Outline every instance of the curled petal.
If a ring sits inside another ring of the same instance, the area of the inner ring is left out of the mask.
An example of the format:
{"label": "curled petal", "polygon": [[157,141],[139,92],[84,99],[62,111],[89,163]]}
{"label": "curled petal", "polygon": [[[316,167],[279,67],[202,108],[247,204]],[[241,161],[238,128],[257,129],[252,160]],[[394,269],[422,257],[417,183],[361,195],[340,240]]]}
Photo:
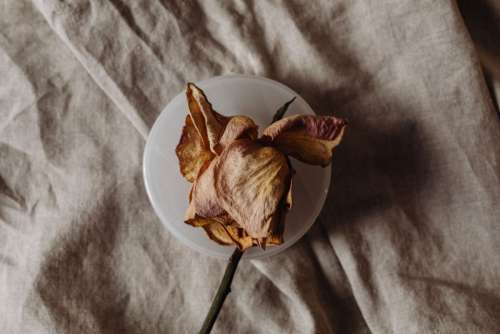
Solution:
{"label": "curled petal", "polygon": [[233,141],[240,138],[256,139],[257,135],[257,127],[251,119],[245,116],[226,117],[219,114],[213,110],[202,90],[190,83],[187,87],[186,94],[188,102],[190,115],[186,118],[181,137],[176,149],[176,153],[179,159],[181,174],[190,182],[194,182],[200,171],[206,162],[212,160],[216,154],[220,153],[224,147],[228,145]]}
{"label": "curled petal", "polygon": [[194,227],[201,227],[212,223],[216,221],[209,218],[207,218],[203,217],[196,214],[194,206],[192,200],[185,214],[184,221],[185,223],[190,225]]}
{"label": "curled petal", "polygon": [[248,117],[244,116],[235,116],[230,118],[229,122],[227,124],[219,143],[221,151],[234,141],[238,139],[246,138],[252,140],[256,140],[258,133],[257,134],[258,128],[254,121]]}
{"label": "curled petal", "polygon": [[251,237],[235,222],[227,225],[223,225],[229,235],[235,244],[242,250],[244,250],[248,248],[253,246],[253,241]]}
{"label": "curled petal", "polygon": [[263,131],[262,141],[266,143],[271,143],[283,152],[304,162],[315,165],[327,166],[331,161],[333,150],[340,142],[343,136],[347,123],[345,120],[331,116],[294,115],[283,119],[274,123]]}
{"label": "curled petal", "polygon": [[[216,222],[226,225],[235,224],[234,220],[218,205],[218,202],[214,199],[216,195],[212,185],[213,183],[213,171],[212,164],[203,171],[201,176],[197,180],[190,193],[190,202],[184,218],[185,223],[195,227],[205,226],[205,225]],[[200,179],[202,184],[200,187]],[[213,194],[213,198],[210,194]]]}
{"label": "curled petal", "polygon": [[193,218],[185,221],[185,222],[190,225],[194,227],[201,227],[214,223],[214,222],[217,223],[217,221],[212,220],[212,219],[200,217],[201,216],[196,216]]}
{"label": "curled petal", "polygon": [[280,202],[271,222],[270,231],[265,241],[264,246],[269,245],[278,245],[283,244],[284,240],[283,236],[285,227],[285,220],[287,212],[291,209],[292,203],[292,179],[291,174],[287,182],[287,188]]}
{"label": "curled petal", "polygon": [[209,237],[211,239],[222,245],[230,245],[234,244],[234,242],[227,231],[221,223],[214,221],[212,223],[205,225],[203,225],[203,228]]}
{"label": "curled petal", "polygon": [[293,204],[293,198],[292,193],[293,183],[291,178],[290,181],[289,188],[288,190],[285,202],[285,206],[287,210],[290,210],[292,208]]}
{"label": "curled petal", "polygon": [[220,138],[229,119],[215,112],[202,90],[192,83],[188,83],[186,93],[190,114],[193,120],[195,126],[206,148],[210,149],[215,155],[216,151],[215,148],[218,143]]}
{"label": "curled petal", "polygon": [[280,245],[284,242],[283,235],[281,234],[275,234],[277,235],[272,235],[266,239],[266,245],[270,245],[275,246]]}
{"label": "curled petal", "polygon": [[206,148],[198,132],[195,127],[191,117],[187,115],[180,140],[176,148],[176,154],[179,160],[181,174],[190,182],[194,182],[199,172],[205,163],[211,160],[214,156],[211,151]]}
{"label": "curled petal", "polygon": [[192,196],[192,203],[194,208],[194,212],[198,215],[211,218],[219,216],[225,213],[225,212],[219,204],[215,188],[214,168],[217,162],[217,158],[210,162],[207,168],[200,173],[193,187]]}
{"label": "curled petal", "polygon": [[235,245],[242,250],[244,250],[252,246],[253,244],[252,238],[247,235],[243,230],[236,227],[232,225],[224,225],[218,222],[213,222],[210,224],[204,225],[203,227],[209,238],[213,240],[222,245]]}
{"label": "curled petal", "polygon": [[286,200],[283,200],[277,211],[277,213],[271,226],[270,232],[265,242],[269,245],[279,245],[283,243],[284,239],[283,237],[285,225],[285,220],[286,214],[288,210],[285,205]]}
{"label": "curled petal", "polygon": [[253,238],[266,238],[269,233],[280,202],[288,190],[287,181],[290,175],[290,170],[285,156],[275,148],[262,146],[255,142],[243,139],[235,141],[227,147],[219,158],[214,168],[215,189],[220,206]]}

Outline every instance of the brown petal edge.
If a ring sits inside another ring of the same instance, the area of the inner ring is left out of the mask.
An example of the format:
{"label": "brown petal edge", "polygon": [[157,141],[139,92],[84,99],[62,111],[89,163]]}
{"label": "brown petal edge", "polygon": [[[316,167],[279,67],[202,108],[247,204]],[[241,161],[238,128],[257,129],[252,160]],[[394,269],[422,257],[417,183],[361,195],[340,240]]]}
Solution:
{"label": "brown petal edge", "polygon": [[264,143],[272,144],[284,153],[304,162],[315,165],[326,166],[331,162],[334,148],[340,143],[343,137],[347,124],[345,120],[331,116],[295,115],[283,119],[274,123],[264,130],[261,139]]}

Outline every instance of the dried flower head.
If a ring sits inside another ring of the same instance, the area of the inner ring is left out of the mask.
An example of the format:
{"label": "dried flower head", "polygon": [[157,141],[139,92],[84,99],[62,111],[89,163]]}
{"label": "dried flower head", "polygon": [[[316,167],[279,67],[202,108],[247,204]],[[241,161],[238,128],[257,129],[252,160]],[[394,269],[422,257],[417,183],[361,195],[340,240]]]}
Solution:
{"label": "dried flower head", "polygon": [[[189,198],[190,203],[185,219],[186,223],[196,227],[202,227],[211,239],[223,245],[236,245],[243,250],[255,245],[264,246],[282,244],[286,211],[290,209],[292,202],[292,176],[293,172],[288,156],[313,165],[326,166],[331,162],[333,150],[340,142],[346,127],[346,121],[332,116],[295,115],[275,121],[258,136],[258,128],[250,117],[240,116],[227,117],[215,112],[202,90],[189,82],[186,92],[189,110],[179,143],[176,149],[182,175],[193,184]],[[284,112],[282,108],[280,118]]]}

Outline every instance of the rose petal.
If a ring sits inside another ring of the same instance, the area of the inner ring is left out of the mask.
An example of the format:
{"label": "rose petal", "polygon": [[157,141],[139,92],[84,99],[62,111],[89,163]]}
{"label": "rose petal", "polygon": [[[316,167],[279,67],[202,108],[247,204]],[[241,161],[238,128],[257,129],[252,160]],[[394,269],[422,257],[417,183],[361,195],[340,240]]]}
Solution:
{"label": "rose petal", "polygon": [[186,93],[190,114],[193,120],[194,124],[200,135],[204,144],[208,148],[215,154],[217,153],[215,148],[218,143],[220,138],[229,119],[226,117],[219,114],[213,110],[212,106],[201,89],[192,83],[188,83]]}
{"label": "rose petal", "polygon": [[220,215],[216,217],[204,217],[199,215],[195,212],[193,203],[190,203],[189,207],[185,214],[184,222],[189,225],[196,227],[204,226],[205,225],[216,222],[220,223],[224,225],[231,225],[237,223],[225,212]]}
{"label": "rose petal", "polygon": [[293,204],[293,195],[292,193],[293,183],[292,179],[291,179],[285,202],[285,206],[287,210],[290,210],[292,208]]}
{"label": "rose petal", "polygon": [[219,216],[225,212],[219,204],[215,188],[214,168],[218,160],[217,158],[210,162],[209,166],[199,175],[193,187],[192,198],[195,213],[204,217],[211,218]]}
{"label": "rose petal", "polygon": [[203,142],[196,129],[190,116],[187,115],[180,140],[176,148],[176,154],[179,160],[181,174],[190,182],[194,182],[200,170],[204,164],[212,159],[214,155],[209,150],[205,148]]}
{"label": "rose petal", "polygon": [[193,218],[185,221],[185,222],[190,225],[194,227],[202,227],[216,222],[219,223],[217,221],[207,218],[199,217],[201,216],[196,216]]}
{"label": "rose petal", "polygon": [[[191,189],[189,198],[190,202],[184,218],[185,223],[197,227],[203,226],[214,222],[218,222],[224,225],[236,224],[234,220],[222,209],[219,207],[217,202],[213,200],[210,196],[206,196],[207,191],[215,194],[214,190],[201,191],[205,186],[200,187],[200,179],[204,180],[213,180],[213,176],[210,176],[212,168],[210,166],[206,170],[202,172],[204,176],[198,178],[195,184]],[[198,202],[198,207],[202,208],[197,211],[196,207],[196,202]],[[195,189],[199,189],[196,192]],[[204,177],[207,176],[211,177]]]}
{"label": "rose petal", "polygon": [[267,245],[278,245],[283,244],[284,240],[283,236],[285,228],[285,220],[287,212],[289,211],[292,205],[292,180],[291,174],[287,183],[287,189],[279,204],[278,208],[275,213],[271,222],[270,231],[264,243],[264,247]]}
{"label": "rose petal", "polygon": [[265,129],[262,136],[262,140],[267,143],[271,143],[283,152],[304,162],[315,165],[327,166],[331,161],[333,150],[340,142],[347,124],[345,120],[331,116],[294,115],[284,118]]}
{"label": "rose petal", "polygon": [[221,223],[217,222],[214,221],[214,222],[203,226],[203,228],[209,237],[211,239],[222,245],[230,245],[234,244],[234,242],[227,231]]}
{"label": "rose petal", "polygon": [[242,250],[244,250],[248,248],[253,246],[253,241],[251,237],[241,228],[239,226],[235,221],[234,223],[227,225],[222,224],[224,225],[223,226],[235,244]]}
{"label": "rose petal", "polygon": [[214,222],[214,220],[197,215],[194,208],[193,202],[191,201],[189,206],[185,214],[184,221],[185,223],[190,225],[194,227],[199,227],[210,224]]}
{"label": "rose petal", "polygon": [[234,141],[238,139],[242,139],[245,138],[253,140],[257,138],[258,132],[258,127],[251,118],[244,116],[235,116],[230,118],[227,124],[223,134],[219,142],[220,147],[220,151],[221,151]]}
{"label": "rose petal", "polygon": [[270,232],[265,242],[270,245],[277,245],[281,244],[285,241],[283,237],[285,226],[285,218],[288,210],[286,207],[286,197],[284,197],[277,211],[276,210],[276,215],[273,222],[271,226]]}
{"label": "rose petal", "polygon": [[264,238],[268,236],[274,215],[283,196],[288,190],[287,182],[290,172],[286,157],[279,151],[271,147],[264,147],[255,142],[243,139],[235,141],[227,147],[219,158],[214,168],[215,188],[219,204],[252,238]]}
{"label": "rose petal", "polygon": [[203,228],[209,237],[211,239],[222,245],[235,245],[242,250],[246,250],[248,248],[253,246],[253,242],[252,238],[245,234],[242,229],[238,229],[238,228],[232,225],[224,225],[218,222],[214,222],[203,226]]}
{"label": "rose petal", "polygon": [[186,94],[188,102],[190,115],[186,118],[180,141],[175,150],[179,160],[181,173],[189,182],[194,182],[200,170],[205,163],[211,159],[233,141],[240,138],[256,139],[257,135],[257,127],[251,119],[245,116],[226,117],[219,114],[212,109],[211,105],[206,98],[202,90],[190,83],[187,87]]}

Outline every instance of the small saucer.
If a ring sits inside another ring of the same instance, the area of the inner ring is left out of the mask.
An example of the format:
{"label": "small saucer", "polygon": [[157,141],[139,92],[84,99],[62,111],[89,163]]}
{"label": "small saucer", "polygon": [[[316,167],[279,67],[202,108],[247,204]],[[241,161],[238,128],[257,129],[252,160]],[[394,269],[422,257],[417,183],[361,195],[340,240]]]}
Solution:
{"label": "small saucer", "polygon": [[[166,107],[157,119],[149,134],[144,151],[143,170],[147,193],[154,209],[165,227],[179,240],[191,248],[204,254],[221,258],[229,258],[235,248],[231,246],[221,246],[208,238],[202,228],[194,228],[182,222],[188,205],[188,195],[191,185],[181,176],[175,151],[188,109],[184,90],[178,94]],[[269,125],[276,110],[293,97],[298,97],[290,106],[286,115],[301,114],[315,114],[309,105],[295,92],[281,83],[266,78],[240,75],[229,75],[216,77],[196,83],[205,93],[216,111],[227,116],[240,114],[249,116],[258,124],[260,132]],[[304,164],[291,158],[292,165],[296,172],[293,179],[293,207],[287,215],[284,238],[285,242],[279,246],[271,246],[264,250],[254,247],[246,251],[244,257],[248,259],[262,258],[280,253],[292,245],[304,235],[314,223],[322,208],[329,190],[331,167],[323,168]]]}

